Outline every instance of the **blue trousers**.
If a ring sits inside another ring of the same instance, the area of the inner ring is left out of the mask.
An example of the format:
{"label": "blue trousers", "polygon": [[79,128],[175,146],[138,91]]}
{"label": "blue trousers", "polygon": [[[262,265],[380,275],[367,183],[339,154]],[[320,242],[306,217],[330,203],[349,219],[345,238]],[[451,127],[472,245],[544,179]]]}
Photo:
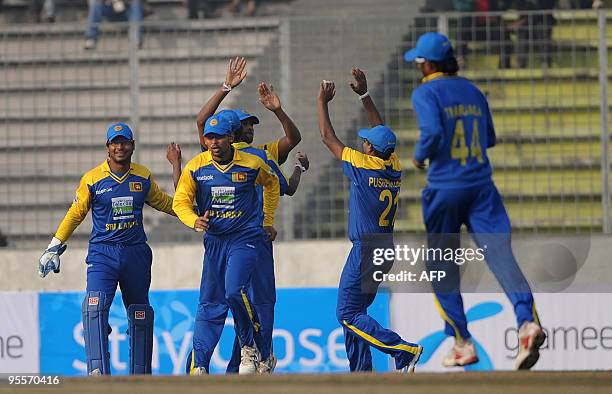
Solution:
{"label": "blue trousers", "polygon": [[[423,215],[428,235],[428,248],[460,248],[460,227],[465,223],[478,248],[483,248],[486,261],[490,269],[504,290],[514,307],[518,326],[527,321],[535,321],[539,323],[530,286],[519,267],[511,249],[511,225],[502,200],[494,184],[491,182],[484,185],[462,189],[439,189],[425,188],[422,193]],[[427,262],[428,270],[442,270],[446,272],[445,280],[432,282],[438,308],[445,322],[445,331],[447,335],[465,339],[470,338],[460,290],[460,275],[459,266],[453,262],[444,262],[433,259]]]}
{"label": "blue trousers", "polygon": [[132,304],[149,304],[148,294],[151,281],[152,250],[145,242],[137,245],[97,244],[90,244],[86,260],[87,264],[87,291],[100,291],[105,293],[108,299],[113,299],[118,285],[119,284],[123,301],[126,309]]}
{"label": "blue trousers", "polygon": [[193,342],[193,362],[191,367],[203,367],[208,371],[214,349],[219,341],[229,309],[231,309],[235,327],[241,346],[254,346],[254,327],[255,313],[247,291],[249,287],[253,271],[258,261],[258,254],[263,248],[261,230],[250,229],[240,232],[223,236],[218,236],[206,234],[204,238],[204,265],[202,274],[199,303],[196,315]]}
{"label": "blue trousers", "polygon": [[[118,285],[120,285],[124,305],[129,312],[129,307],[135,304],[149,305],[148,295],[151,279],[152,251],[146,243],[132,245],[110,244],[90,244],[87,259],[87,298],[92,306],[101,303],[95,312],[88,311],[83,313],[83,325],[86,338],[86,353],[89,373],[95,364],[105,374],[110,374],[108,343],[108,336],[111,332],[111,327],[108,321],[108,313]],[[133,350],[132,341],[136,341],[129,329],[130,339],[130,373],[142,373],[146,370],[132,369],[132,361],[137,359],[146,366],[150,364],[150,352],[148,360],[137,357],[148,349],[139,347]],[[92,296],[99,292],[103,293],[104,297]],[[152,314],[149,322],[152,324]],[[88,305],[84,302],[84,308]],[[150,330],[152,336],[152,325]],[[93,300],[97,303],[92,304]]]}
{"label": "blue trousers", "polygon": [[[127,7],[126,11],[119,13],[114,12],[112,5],[104,3],[104,0],[91,0],[88,17],[88,26],[85,36],[89,39],[97,40],[99,29],[99,25],[104,17],[112,22],[121,22],[134,21],[138,22],[142,21],[144,17],[144,13],[142,5],[139,0],[132,0]],[[139,31],[139,42],[142,43],[142,34],[143,30],[142,27]]]}
{"label": "blue trousers", "polygon": [[[261,354],[262,360],[266,360],[272,352],[272,340],[274,320],[274,308],[276,301],[276,295],[274,265],[273,250],[273,243],[264,239],[262,242],[262,247],[258,256],[258,263],[253,273],[248,293],[255,309],[257,321],[254,335],[254,339]],[[228,364],[226,373],[237,373],[240,362],[240,344],[237,336],[235,337],[231,358]],[[264,233],[264,237],[268,236]]]}
{"label": "blue trousers", "polygon": [[[377,321],[367,314],[367,309],[372,303],[376,295],[377,282],[371,280],[374,269],[375,269],[371,261],[362,263],[362,256],[372,256],[362,246],[361,242],[354,242],[341,275],[340,280],[336,313],[338,321],[343,327],[345,339],[345,344],[351,372],[356,371],[372,371],[371,346],[393,357],[397,369],[405,368],[417,352],[417,345],[405,341],[396,333],[381,326]],[[392,266],[386,266],[380,270],[388,272]],[[364,291],[366,287],[370,291]]]}

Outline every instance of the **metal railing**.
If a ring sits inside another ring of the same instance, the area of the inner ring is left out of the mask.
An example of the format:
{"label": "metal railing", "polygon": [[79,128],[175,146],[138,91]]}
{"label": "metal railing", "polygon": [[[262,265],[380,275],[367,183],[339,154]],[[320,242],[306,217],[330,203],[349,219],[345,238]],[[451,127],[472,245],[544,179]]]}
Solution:
{"label": "metal railing", "polygon": [[[500,144],[490,151],[496,182],[506,202],[516,232],[610,232],[609,184],[608,47],[612,44],[606,11],[556,11],[546,12],[469,14],[424,14],[412,16],[378,15],[346,18],[304,17],[263,18],[188,22],[145,22],[143,47],[138,48],[138,25],[116,23],[103,25],[95,51],[83,50],[85,25],[0,27],[0,141],[0,229],[14,246],[38,245],[51,236],[69,205],[81,174],[105,159],[104,135],[107,124],[117,120],[129,121],[138,135],[135,160],[149,167],[166,190],[172,193],[171,172],[165,157],[165,145],[171,141],[181,142],[185,162],[198,153],[194,115],[222,81],[230,56],[247,56],[249,78],[225,100],[223,107],[240,107],[258,115],[262,121],[256,130],[256,143],[268,142],[283,135],[278,119],[258,103],[256,85],[261,79],[275,84],[285,109],[300,128],[303,138],[298,150],[308,153],[312,164],[295,197],[282,199],[278,224],[283,240],[345,237],[349,187],[339,164],[319,142],[316,112],[316,95],[320,79],[335,79],[339,85],[337,97],[331,104],[333,123],[339,136],[349,145],[359,148],[356,130],[368,124],[357,98],[347,85],[352,65],[366,70],[372,95],[385,120],[398,135],[398,151],[404,167],[402,196],[395,230],[399,232],[423,232],[420,210],[420,189],[426,184],[425,175],[409,166],[417,129],[409,95],[419,82],[418,70],[403,60],[403,54],[423,32],[437,30],[450,35],[462,67],[460,74],[473,80],[488,95]],[[174,242],[198,238],[172,218],[147,210],[145,225],[152,242]],[[75,235],[75,240],[85,240],[91,226],[86,221]]]}

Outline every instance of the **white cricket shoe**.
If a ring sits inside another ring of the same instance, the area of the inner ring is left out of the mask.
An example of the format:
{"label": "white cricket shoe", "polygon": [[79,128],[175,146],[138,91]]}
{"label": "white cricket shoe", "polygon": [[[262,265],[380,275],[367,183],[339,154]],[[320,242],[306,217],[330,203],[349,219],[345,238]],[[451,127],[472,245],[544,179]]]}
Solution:
{"label": "white cricket shoe", "polygon": [[277,359],[275,355],[271,353],[269,357],[265,360],[259,362],[257,369],[257,373],[260,374],[272,374],[274,370],[277,363]]}
{"label": "white cricket shoe", "polygon": [[443,360],[442,365],[445,367],[449,367],[464,366],[476,363],[479,361],[477,354],[476,349],[474,345],[471,340],[458,341],[456,340],[455,344],[447,356]]}
{"label": "white cricket shoe", "polygon": [[256,347],[243,346],[241,350],[241,362],[239,366],[239,374],[243,375],[254,374],[257,372],[260,359],[260,354]]}
{"label": "white cricket shoe", "polygon": [[518,353],[516,359],[516,369],[521,370],[529,369],[539,360],[539,349],[546,339],[546,335],[540,326],[533,322],[524,322],[519,329],[518,337],[519,347]]}
{"label": "white cricket shoe", "polygon": [[102,374],[101,370],[97,368],[93,370],[89,373],[89,376],[101,376]]}
{"label": "white cricket shoe", "polygon": [[206,369],[203,367],[195,367],[190,371],[190,375],[195,376],[200,376],[207,375]]}
{"label": "white cricket shoe", "polygon": [[414,373],[416,364],[417,364],[423,351],[423,346],[419,345],[418,346],[417,352],[407,366],[401,369],[399,373]]}

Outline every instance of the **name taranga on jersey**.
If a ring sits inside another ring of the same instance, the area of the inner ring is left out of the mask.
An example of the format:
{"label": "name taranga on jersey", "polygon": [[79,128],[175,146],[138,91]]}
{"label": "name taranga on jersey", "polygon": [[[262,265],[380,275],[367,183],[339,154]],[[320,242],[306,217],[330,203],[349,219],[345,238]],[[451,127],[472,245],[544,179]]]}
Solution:
{"label": "name taranga on jersey", "polygon": [[486,150],[496,144],[496,138],[492,118],[486,98],[479,89],[468,80],[460,77],[448,77],[438,73],[425,78],[423,83],[413,92],[412,101],[419,128],[419,138],[415,148],[414,158],[421,163],[429,158],[428,181],[431,188],[458,188],[475,186],[491,181],[492,170]]}

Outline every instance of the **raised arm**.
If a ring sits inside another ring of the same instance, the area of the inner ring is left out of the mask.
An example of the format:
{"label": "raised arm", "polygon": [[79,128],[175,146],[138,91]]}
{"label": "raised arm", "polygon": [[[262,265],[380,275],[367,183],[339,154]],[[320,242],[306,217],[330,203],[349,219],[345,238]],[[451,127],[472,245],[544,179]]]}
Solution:
{"label": "raised arm", "polygon": [[288,185],[285,194],[291,196],[295,194],[299,186],[300,181],[302,173],[308,170],[309,166],[309,161],[307,155],[297,151],[296,157],[296,161],[293,173],[289,179]]}
{"label": "raised arm", "polygon": [[172,142],[167,146],[167,156],[166,154],[167,159],[173,167],[173,172],[172,174],[174,187],[176,191],[181,174],[181,161],[182,163],[181,150],[180,145]]}
{"label": "raised arm", "polygon": [[336,158],[340,160],[342,159],[342,152],[345,146],[337,137],[330,120],[328,104],[334,97],[336,92],[334,81],[327,81],[323,80],[320,85],[320,89],[318,99],[318,118],[321,137],[323,142]]}
{"label": "raised arm", "polygon": [[246,60],[242,57],[237,57],[229,61],[224,83],[203,106],[197,115],[196,119],[198,136],[201,146],[205,147],[203,136],[202,134],[204,125],[207,119],[214,114],[223,100],[233,88],[237,87],[247,76],[246,67]]}
{"label": "raised arm", "polygon": [[360,96],[363,106],[366,111],[370,127],[373,127],[384,124],[383,120],[374,103],[370,95],[368,90],[366,77],[363,71],[358,68],[354,67],[351,71],[353,78],[354,76],[355,82],[350,82],[350,86],[354,92]]}
{"label": "raised arm", "polygon": [[264,82],[262,82],[258,85],[259,99],[260,101],[265,107],[276,115],[282,126],[285,134],[278,142],[278,162],[282,165],[287,159],[290,152],[298,145],[301,140],[301,136],[299,130],[290,117],[286,114],[282,108],[280,98],[274,90],[272,85],[268,85]]}

